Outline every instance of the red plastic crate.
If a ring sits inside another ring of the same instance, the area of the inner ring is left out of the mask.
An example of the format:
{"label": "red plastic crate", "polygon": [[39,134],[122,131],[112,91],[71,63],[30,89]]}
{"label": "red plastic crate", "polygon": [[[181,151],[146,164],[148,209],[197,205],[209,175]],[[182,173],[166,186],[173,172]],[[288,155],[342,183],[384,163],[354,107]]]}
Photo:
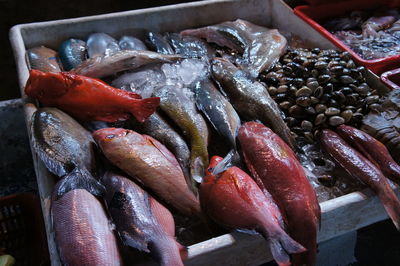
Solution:
{"label": "red plastic crate", "polygon": [[387,85],[393,89],[400,89],[400,68],[385,72],[381,75],[381,80]]}
{"label": "red plastic crate", "polygon": [[310,5],[299,6],[294,9],[294,13],[331,41],[338,47],[349,52],[352,55],[356,62],[367,67],[375,73],[379,75],[386,71],[400,67],[400,55],[371,60],[366,60],[361,57],[327,30],[319,24],[319,22],[327,19],[346,15],[352,11],[370,9],[382,7],[383,5],[391,7],[400,7],[400,1],[386,0],[352,0],[350,1],[337,1],[323,4],[308,6]]}
{"label": "red plastic crate", "polygon": [[24,265],[28,266],[33,265],[50,265],[49,255],[48,251],[47,242],[39,199],[36,195],[29,193],[23,193],[4,197],[0,197],[0,247],[5,253],[13,256],[16,260],[16,265]]}

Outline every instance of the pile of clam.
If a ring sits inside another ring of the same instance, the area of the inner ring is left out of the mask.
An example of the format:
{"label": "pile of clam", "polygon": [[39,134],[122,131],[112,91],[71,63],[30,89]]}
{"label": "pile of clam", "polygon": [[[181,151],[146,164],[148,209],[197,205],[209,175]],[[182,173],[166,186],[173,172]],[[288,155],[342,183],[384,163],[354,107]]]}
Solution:
{"label": "pile of clam", "polygon": [[322,128],[334,127],[343,124],[359,127],[364,115],[371,110],[380,110],[380,97],[376,90],[372,90],[368,85],[365,78],[366,70],[363,66],[356,65],[348,52],[340,52],[333,50],[322,50],[318,48],[310,50],[302,48],[290,49],[275,65],[271,71],[260,75],[261,81],[265,83],[269,93],[279,106],[286,116],[285,120],[295,136],[302,136],[309,142],[313,142],[315,137]]}

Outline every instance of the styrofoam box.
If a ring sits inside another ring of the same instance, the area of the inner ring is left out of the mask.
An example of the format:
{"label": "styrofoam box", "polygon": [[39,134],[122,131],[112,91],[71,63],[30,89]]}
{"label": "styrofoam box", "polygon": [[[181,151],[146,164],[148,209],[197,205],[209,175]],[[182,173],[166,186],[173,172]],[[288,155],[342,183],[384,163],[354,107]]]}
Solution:
{"label": "styrofoam box", "polygon": [[[296,35],[321,48],[336,48],[330,42],[294,14],[292,10],[283,2],[279,0],[224,0],[222,1],[204,1],[168,6],[79,18],[27,24],[14,26],[10,32],[10,38],[16,60],[20,86],[22,95],[26,98],[23,89],[29,74],[25,59],[26,49],[40,45],[56,49],[61,42],[68,38],[77,38],[86,39],[89,34],[95,32],[105,32],[117,38],[123,34],[127,34],[142,37],[145,29],[158,32],[173,31],[213,24],[239,18]],[[257,235],[250,235],[237,232],[233,232],[195,244],[189,247],[189,257],[184,265],[258,265],[271,259],[267,244],[263,238]],[[322,213],[321,227],[318,234],[318,241],[324,241],[387,218],[387,216],[377,198],[368,190],[349,194],[321,203]],[[50,196],[54,183],[54,179],[33,151],[33,156],[45,222],[52,265],[60,265],[50,215]],[[30,118],[36,107],[30,99],[26,99],[25,109],[28,132],[30,132]],[[371,86],[384,89],[383,85],[371,72],[368,81]]]}

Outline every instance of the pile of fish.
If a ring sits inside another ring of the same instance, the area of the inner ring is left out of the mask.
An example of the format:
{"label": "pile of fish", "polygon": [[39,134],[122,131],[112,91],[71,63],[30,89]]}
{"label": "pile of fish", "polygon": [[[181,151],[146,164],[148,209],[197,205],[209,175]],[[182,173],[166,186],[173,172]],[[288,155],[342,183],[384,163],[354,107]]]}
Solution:
{"label": "pile of fish", "polygon": [[332,32],[335,36],[363,58],[369,60],[383,58],[400,54],[400,14],[399,9],[395,8],[382,7],[377,10],[361,11],[352,11],[349,15],[329,20],[322,24],[327,29]]}
{"label": "pile of fish", "polygon": [[[25,89],[27,95],[39,101],[42,106],[32,116],[31,129],[34,149],[46,166],[58,179],[52,198],[52,211],[55,233],[61,260],[65,265],[121,265],[138,252],[147,253],[161,265],[183,265],[188,250],[176,238],[175,225],[181,218],[196,220],[203,228],[203,234],[210,237],[221,231],[216,224],[224,228],[255,230],[268,240],[268,247],[278,265],[314,265],[317,251],[317,232],[321,214],[317,196],[304,168],[298,158],[302,158],[300,142],[278,95],[297,106],[302,106],[303,98],[320,100],[330,93],[323,115],[337,100],[339,109],[348,102],[334,99],[333,94],[348,95],[347,91],[367,98],[376,96],[366,83],[362,72],[347,55],[329,51],[287,50],[287,40],[276,30],[263,27],[239,19],[201,28],[163,34],[147,32],[145,41],[126,35],[118,41],[104,33],[92,33],[87,40],[69,39],[62,43],[58,53],[44,46],[28,49],[27,56],[31,69]],[[342,123],[329,123],[322,127],[337,131],[349,144],[330,131],[313,132],[313,143],[319,147],[318,140],[335,161],[355,178],[368,185],[378,194],[394,223],[398,225],[399,203],[384,176],[399,182],[399,167],[391,158],[387,150],[376,140],[355,128],[342,125],[354,121],[343,118]],[[357,112],[358,108],[372,108],[372,101],[364,105],[346,109],[341,113]],[[301,112],[302,124],[314,123],[314,118]],[[379,148],[381,156],[375,157],[372,151]],[[288,90],[294,90],[295,100]],[[321,96],[310,96],[319,91]],[[308,95],[299,94],[309,90]]]}

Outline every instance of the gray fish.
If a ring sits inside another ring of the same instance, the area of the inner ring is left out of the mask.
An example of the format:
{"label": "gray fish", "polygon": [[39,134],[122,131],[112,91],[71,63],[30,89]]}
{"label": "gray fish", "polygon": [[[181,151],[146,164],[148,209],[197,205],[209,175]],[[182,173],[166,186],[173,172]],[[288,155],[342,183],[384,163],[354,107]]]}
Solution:
{"label": "gray fish", "polygon": [[214,58],[212,65],[212,74],[216,81],[219,82],[230,101],[240,115],[249,120],[258,120],[267,125],[287,143],[293,148],[295,147],[295,142],[288,127],[283,120],[283,115],[275,101],[271,98],[266,89],[261,83],[252,81],[247,75],[246,73],[240,70],[227,60],[219,58]]}
{"label": "gray fish", "polygon": [[105,265],[122,265],[123,263],[118,247],[118,242],[111,228],[109,221],[100,201],[84,189],[75,189],[68,192],[58,199],[53,201],[51,208],[55,238],[60,256],[63,265],[86,265],[90,266]]}
{"label": "gray fish", "polygon": [[122,36],[119,41],[119,43],[118,43],[121,50],[148,50],[146,46],[140,39],[130,36]]}
{"label": "gray fish", "polygon": [[189,89],[185,88],[179,89],[174,86],[164,86],[155,90],[154,96],[160,97],[160,104],[161,110],[165,112],[181,129],[184,135],[190,143],[191,155],[190,163],[191,175],[198,182],[204,175],[204,170],[208,165],[208,151],[207,147],[209,134],[206,122],[196,108],[193,94]]}
{"label": "gray fish", "polygon": [[135,130],[148,135],[156,139],[166,146],[175,156],[182,169],[187,183],[189,187],[191,187],[194,192],[197,193],[197,191],[193,185],[193,182],[190,176],[189,169],[190,155],[190,151],[188,146],[185,141],[181,136],[160,114],[156,112],[151,115],[144,123],[134,123],[134,130]]}
{"label": "gray fish", "polygon": [[204,41],[202,39],[191,36],[182,36],[176,33],[166,35],[169,42],[174,49],[176,54],[180,54],[190,58],[201,58],[210,59],[215,56],[215,51]]}
{"label": "gray fish", "polygon": [[96,78],[100,78],[112,75],[119,72],[127,70],[132,70],[144,65],[152,63],[159,63],[166,62],[170,63],[176,61],[182,57],[178,55],[164,55],[157,53],[149,51],[123,50],[108,56],[99,56],[92,58],[88,59],[81,64],[75,68],[71,70],[71,72],[89,77]]}
{"label": "gray fish", "polygon": [[85,60],[86,56],[86,44],[84,41],[77,39],[68,39],[61,44],[58,50],[59,51],[59,55],[65,71],[68,71],[82,63]]}
{"label": "gray fish", "polygon": [[34,69],[39,70],[45,72],[60,72],[61,70],[59,62],[59,60],[57,52],[49,48],[42,46],[37,47],[31,48],[27,50],[26,55],[27,65],[30,66],[30,69]]}
{"label": "gray fish", "polygon": [[95,143],[90,133],[86,130],[77,122],[59,109],[46,107],[40,108],[33,114],[31,127],[33,147],[36,152],[47,168],[50,172],[63,179],[58,187],[58,195],[60,196],[68,191],[77,187],[85,188],[93,194],[100,195],[103,191],[104,187],[93,178],[96,174],[95,151],[94,152]]}
{"label": "gray fish", "polygon": [[229,21],[215,25],[197,29],[186,30],[180,33],[183,35],[188,35],[207,39],[207,41],[216,43],[221,46],[226,46],[238,52],[243,52],[242,65],[248,70],[253,77],[257,77],[260,72],[269,70],[285,51],[287,45],[287,41],[284,36],[280,34],[277,30],[259,26],[244,20],[238,19],[235,21]]}
{"label": "gray fish", "polygon": [[112,37],[107,34],[103,33],[94,33],[90,35],[89,36],[86,43],[88,55],[91,58],[104,55],[108,56],[111,55],[120,50],[120,48],[117,41]]}
{"label": "gray fish", "polygon": [[[125,245],[135,248],[141,251],[148,252],[162,265],[183,265],[180,253],[180,249],[186,250],[175,240],[175,224],[171,213],[140,187],[127,178],[119,175],[107,172],[102,180],[106,187],[106,194],[105,199],[107,204],[108,210]],[[157,214],[162,213],[162,216]]]}
{"label": "gray fish", "polygon": [[195,89],[195,94],[197,107],[203,112],[214,127],[219,133],[222,136],[231,144],[233,148],[236,148],[236,138],[238,130],[240,126],[240,118],[231,104],[218,90],[209,79],[197,82]]}
{"label": "gray fish", "polygon": [[152,32],[148,32],[146,35],[145,43],[153,50],[159,53],[164,54],[174,54],[174,50],[173,49],[169,44],[167,40],[160,34]]}

